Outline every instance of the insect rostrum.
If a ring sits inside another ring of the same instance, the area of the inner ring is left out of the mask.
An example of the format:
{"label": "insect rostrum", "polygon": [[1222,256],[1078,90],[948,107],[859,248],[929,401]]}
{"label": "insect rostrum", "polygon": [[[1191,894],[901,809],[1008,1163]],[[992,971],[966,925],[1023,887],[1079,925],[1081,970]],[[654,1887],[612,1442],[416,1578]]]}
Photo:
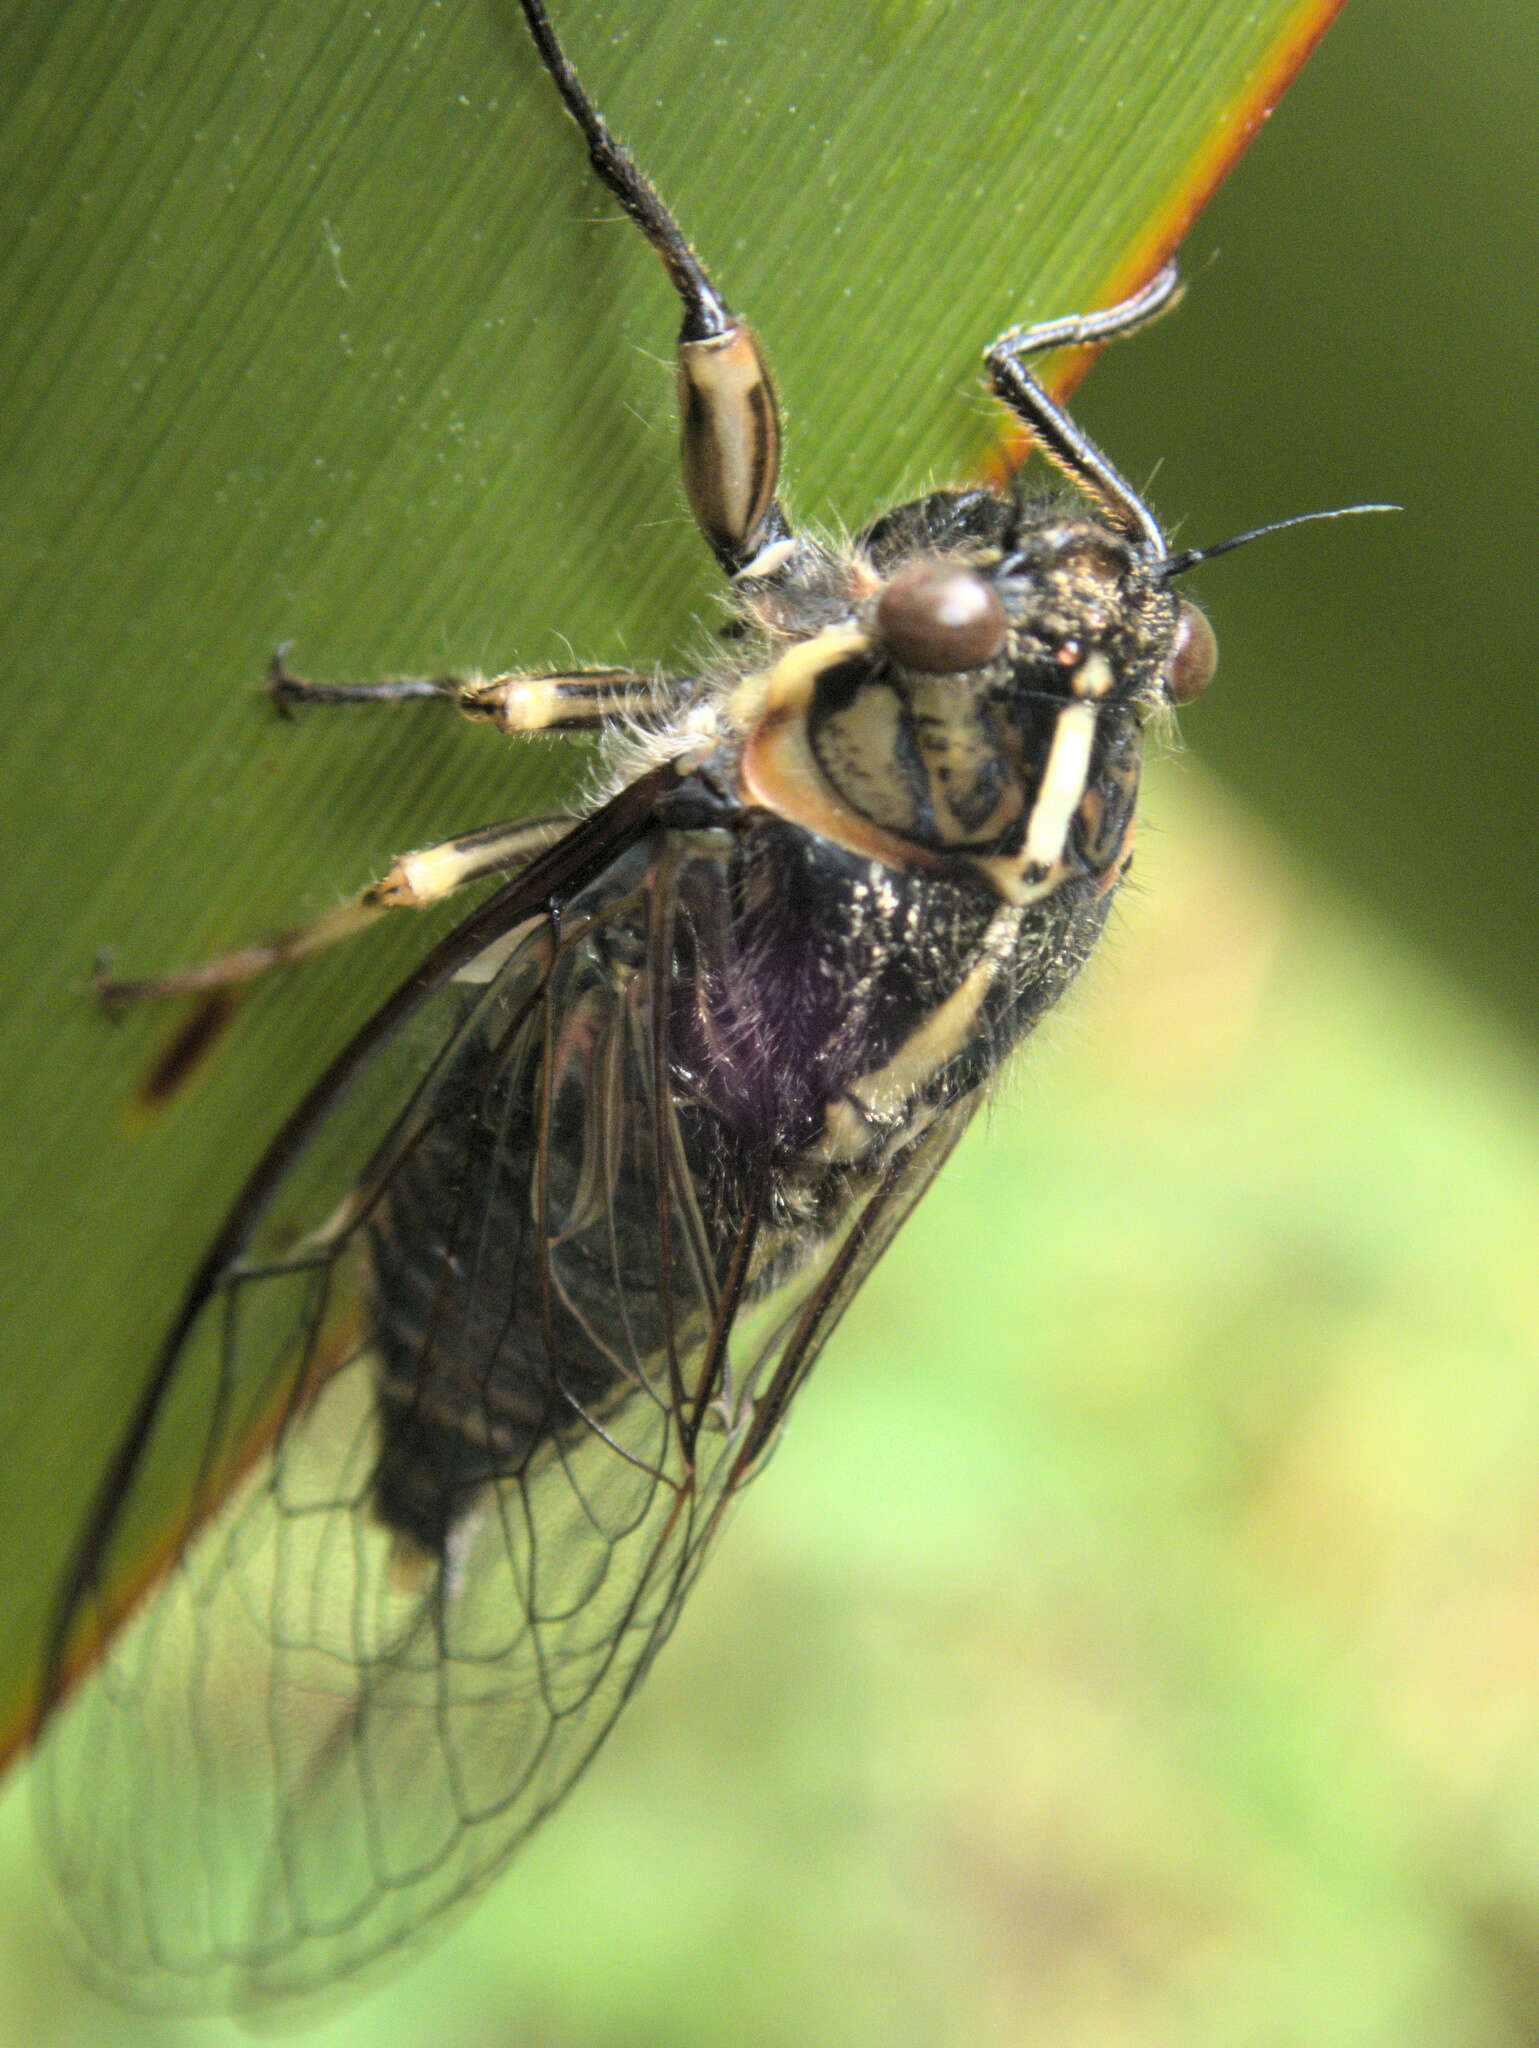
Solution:
{"label": "insect rostrum", "polygon": [[[660,256],[684,310],[678,353],[685,484],[697,523],[731,581],[732,625],[699,675],[668,680],[612,669],[365,685],[309,685],[279,670],[274,691],[285,704],[434,695],[511,733],[586,727],[608,735],[608,784],[581,820],[499,825],[399,861],[378,885],[312,930],[117,995],[216,988],[478,879],[497,886],[360,1033],[280,1130],[195,1275],[84,1533],[61,1604],[47,1687],[59,1710],[42,1772],[44,1822],[66,1899],[110,1980],[174,1999],[283,2000],[367,1964],[484,1881],[573,1783],[662,1642],[729,1500],[760,1465],[831,1327],[949,1151],[1005,1055],[1064,990],[1096,942],[1131,845],[1144,719],[1194,695],[1212,674],[1212,636],[1168,585],[1179,569],[1149,511],[1029,374],[1033,353],[1123,335],[1172,301],[1172,271],[1108,312],[1006,335],[986,353],[990,382],[1076,489],[1050,498],[948,489],[885,513],[843,547],[794,530],[778,502],[779,422],[765,358],[570,70],[538,0],[522,0],[533,38],[606,183]],[[189,1441],[200,1455],[181,1485],[175,1557],[150,1590],[139,1554]]]}

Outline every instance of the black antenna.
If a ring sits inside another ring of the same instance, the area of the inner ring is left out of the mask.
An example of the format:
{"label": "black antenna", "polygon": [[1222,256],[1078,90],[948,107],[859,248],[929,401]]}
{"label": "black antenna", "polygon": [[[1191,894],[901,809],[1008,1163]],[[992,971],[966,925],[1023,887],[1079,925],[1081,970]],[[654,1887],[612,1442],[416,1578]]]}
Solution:
{"label": "black antenna", "polygon": [[1307,523],[1363,514],[1394,513],[1405,509],[1397,505],[1373,503],[1300,514],[1261,526],[1207,547],[1186,550],[1168,557],[1156,566],[1155,572],[1158,582],[1166,583],[1184,574],[1199,563],[1230,552],[1259,538]]}

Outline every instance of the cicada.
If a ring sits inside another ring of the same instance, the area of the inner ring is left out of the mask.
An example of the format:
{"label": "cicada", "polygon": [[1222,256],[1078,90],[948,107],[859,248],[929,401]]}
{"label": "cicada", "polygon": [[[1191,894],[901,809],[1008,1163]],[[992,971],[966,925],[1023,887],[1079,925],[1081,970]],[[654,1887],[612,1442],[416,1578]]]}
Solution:
{"label": "cicada", "polygon": [[1130,856],[1145,723],[1196,695],[1214,670],[1212,633],[1171,585],[1197,554],[1173,554],[1147,506],[1030,372],[1036,355],[1122,337],[1172,303],[1172,268],[1110,310],[1010,331],[985,351],[988,385],[1068,482],[1056,496],[977,486],[939,490],[880,514],[847,544],[795,530],[779,501],[780,421],[765,354],[579,82],[538,0],[521,0],[537,53],[586,142],[594,171],[659,256],[683,310],[677,364],[687,502],[729,582],[730,622],[698,674],[666,678],[614,668],[330,686],[274,675],[284,703],[432,695],[510,734],[583,729],[603,738],[604,780],[580,817],[499,824],[410,857],[318,927],[119,995],[214,989],[478,881],[491,889],[360,1031],[274,1137],[192,1279],[77,1548],[54,1637],[46,1694],[58,1709],[42,1775],[44,1824],[67,1903],[108,1979],[161,1997],[276,2002],[368,1965],[481,1886],[573,1786],[662,1645],[733,1498],[763,1465],[830,1331],[956,1143],[1005,1058],[1065,990],[1095,945]]}

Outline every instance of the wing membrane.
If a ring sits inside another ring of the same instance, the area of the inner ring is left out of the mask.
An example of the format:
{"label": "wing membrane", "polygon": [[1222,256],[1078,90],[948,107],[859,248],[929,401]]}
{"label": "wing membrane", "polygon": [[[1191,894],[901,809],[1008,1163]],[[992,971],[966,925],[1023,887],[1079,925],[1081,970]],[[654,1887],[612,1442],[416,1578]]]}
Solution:
{"label": "wing membrane", "polygon": [[[693,1102],[670,1065],[670,1023],[710,981],[729,920],[726,852],[645,830],[646,812],[630,792],[605,831],[594,819],[453,936],[342,1059],[277,1141],[204,1265],[106,1488],[60,1632],[60,1673],[73,1638],[111,1636],[44,1747],[43,1820],[67,1900],[105,1974],[165,2000],[281,2001],[369,1963],[487,1878],[581,1772],[668,1631],[727,1498],[760,1461],[824,1334],[961,1125],[956,1111],[856,1191],[844,1223],[790,1251],[769,1223],[770,1164]],[[163,1499],[172,1445],[200,1445],[170,1568],[113,1633],[135,1547]]]}

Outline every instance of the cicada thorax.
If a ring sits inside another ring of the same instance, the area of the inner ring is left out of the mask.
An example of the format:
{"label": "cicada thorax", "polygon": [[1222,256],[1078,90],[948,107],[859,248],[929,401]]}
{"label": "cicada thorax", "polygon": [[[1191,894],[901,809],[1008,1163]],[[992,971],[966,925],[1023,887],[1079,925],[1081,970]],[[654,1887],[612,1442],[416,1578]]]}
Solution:
{"label": "cicada thorax", "polygon": [[[743,800],[788,829],[788,838],[765,837],[756,894],[780,955],[828,909],[828,926],[808,948],[855,1030],[826,1040],[852,1054],[824,1091],[824,1129],[807,1145],[854,1154],[849,1111],[864,1104],[876,1124],[899,1130],[912,1110],[977,1084],[1061,991],[1093,946],[1131,849],[1146,714],[1165,703],[1180,614],[1136,545],[1061,501],[1027,508],[982,492],[945,492],[885,515],[844,562],[845,615],[829,619],[828,570],[809,576],[808,633],[796,639],[793,590],[778,589],[768,602],[772,658],[738,685],[736,773]],[[798,890],[786,871],[814,865],[816,886]],[[772,1012],[784,1007],[783,991],[759,990]]]}

